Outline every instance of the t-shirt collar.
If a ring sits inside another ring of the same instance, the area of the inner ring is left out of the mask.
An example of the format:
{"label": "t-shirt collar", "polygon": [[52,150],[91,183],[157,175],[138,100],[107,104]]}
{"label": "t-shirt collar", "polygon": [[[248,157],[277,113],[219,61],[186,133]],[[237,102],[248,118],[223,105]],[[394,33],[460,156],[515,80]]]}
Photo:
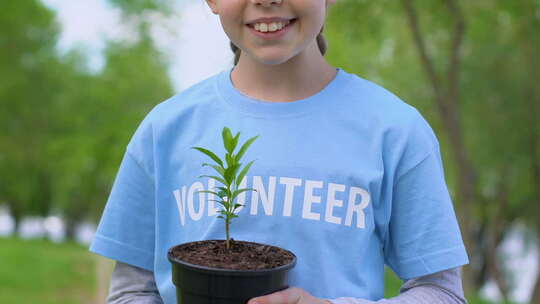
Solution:
{"label": "t-shirt collar", "polygon": [[303,115],[313,111],[319,110],[333,102],[333,98],[339,94],[337,94],[347,78],[347,74],[342,68],[336,68],[337,72],[336,76],[320,91],[313,95],[306,98],[290,102],[272,102],[255,99],[248,96],[239,91],[232,83],[231,76],[234,66],[221,72],[216,79],[216,87],[221,97],[228,105],[245,114],[258,117],[273,118],[293,117]]}

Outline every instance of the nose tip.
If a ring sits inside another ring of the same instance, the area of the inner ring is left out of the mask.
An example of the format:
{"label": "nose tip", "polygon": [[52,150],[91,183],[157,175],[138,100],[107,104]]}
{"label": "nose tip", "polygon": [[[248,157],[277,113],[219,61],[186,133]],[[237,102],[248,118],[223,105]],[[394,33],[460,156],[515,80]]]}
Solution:
{"label": "nose tip", "polygon": [[282,0],[252,0],[252,3],[264,6],[264,7],[268,7],[273,4],[280,4],[284,1]]}

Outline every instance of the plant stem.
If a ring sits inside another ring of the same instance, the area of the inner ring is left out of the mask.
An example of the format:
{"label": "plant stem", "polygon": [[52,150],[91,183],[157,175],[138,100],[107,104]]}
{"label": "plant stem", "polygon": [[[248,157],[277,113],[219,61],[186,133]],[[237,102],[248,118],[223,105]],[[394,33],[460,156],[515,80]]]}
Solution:
{"label": "plant stem", "polygon": [[[230,249],[231,246],[230,241],[230,222],[232,218],[231,217],[233,213],[234,207],[234,199],[231,199],[233,191],[235,189],[234,185],[231,189],[231,185],[227,185],[228,193],[228,199],[227,197],[228,203],[228,208],[226,208],[227,214],[225,221],[226,225],[226,249]],[[235,180],[234,176],[232,182],[233,186],[234,184]]]}
{"label": "plant stem", "polygon": [[226,219],[226,248],[229,249],[230,249],[230,237],[229,230],[230,224],[228,219]]}

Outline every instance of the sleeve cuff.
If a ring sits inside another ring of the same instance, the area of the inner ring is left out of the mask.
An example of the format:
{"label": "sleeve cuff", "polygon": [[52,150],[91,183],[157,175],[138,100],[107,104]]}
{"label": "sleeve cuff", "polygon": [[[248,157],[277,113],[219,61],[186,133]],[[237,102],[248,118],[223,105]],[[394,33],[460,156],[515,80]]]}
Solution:
{"label": "sleeve cuff", "polygon": [[101,235],[96,234],[90,247],[89,251],[105,257],[111,259],[142,268],[150,271],[154,271],[154,260],[153,253],[148,252],[132,246],[114,240]]}
{"label": "sleeve cuff", "polygon": [[390,261],[393,265],[390,265],[401,279],[406,280],[434,273],[468,264],[469,260],[464,245],[459,246],[416,258],[398,262]]}

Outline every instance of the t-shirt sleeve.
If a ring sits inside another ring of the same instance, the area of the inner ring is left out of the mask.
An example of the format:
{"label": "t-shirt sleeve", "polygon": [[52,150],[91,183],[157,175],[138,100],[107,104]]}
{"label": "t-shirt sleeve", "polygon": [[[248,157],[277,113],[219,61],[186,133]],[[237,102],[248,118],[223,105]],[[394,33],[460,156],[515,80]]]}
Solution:
{"label": "t-shirt sleeve", "polygon": [[95,235],[90,247],[90,251],[109,258],[148,270],[153,271],[154,260],[155,228],[155,207],[154,182],[148,159],[144,154],[151,149],[152,143],[148,139],[152,132],[143,123],[133,137],[123,157]]}
{"label": "t-shirt sleeve", "polygon": [[438,142],[431,128],[420,114],[409,131],[407,140],[397,167],[393,185],[390,216],[384,248],[385,262],[400,278],[405,280],[460,266],[468,263],[468,258],[463,242],[450,195],[445,181],[443,165]]}

